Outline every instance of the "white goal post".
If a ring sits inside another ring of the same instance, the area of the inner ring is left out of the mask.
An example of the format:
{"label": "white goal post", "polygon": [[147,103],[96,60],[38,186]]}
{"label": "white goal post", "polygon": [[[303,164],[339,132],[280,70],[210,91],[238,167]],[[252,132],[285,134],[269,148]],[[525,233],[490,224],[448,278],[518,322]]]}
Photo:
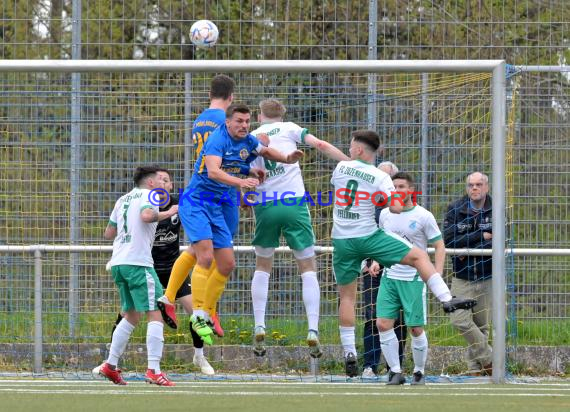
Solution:
{"label": "white goal post", "polygon": [[505,225],[506,219],[505,135],[506,95],[506,66],[504,60],[423,60],[419,61],[407,60],[394,61],[376,60],[320,60],[316,61],[298,60],[294,61],[282,60],[237,60],[231,61],[217,60],[195,61],[146,60],[140,61],[128,60],[1,60],[0,65],[0,72],[68,72],[72,73],[93,72],[248,72],[314,73],[331,72],[365,73],[410,72],[421,73],[464,72],[492,72],[491,90],[492,98],[491,108],[492,166],[493,208],[492,271],[495,275],[492,279],[493,295],[493,382],[500,383],[505,381],[506,327],[505,323],[506,315],[506,248]]}

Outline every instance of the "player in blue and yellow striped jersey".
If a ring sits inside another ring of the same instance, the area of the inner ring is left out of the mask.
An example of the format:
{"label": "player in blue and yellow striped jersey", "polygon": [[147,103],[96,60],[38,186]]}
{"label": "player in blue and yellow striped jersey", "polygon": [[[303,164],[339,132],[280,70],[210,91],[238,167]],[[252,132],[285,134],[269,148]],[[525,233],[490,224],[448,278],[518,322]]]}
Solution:
{"label": "player in blue and yellow striped jersey", "polygon": [[224,124],[226,117],[225,112],[231,104],[233,100],[233,95],[235,84],[232,79],[225,75],[217,75],[212,80],[209,94],[210,102],[209,108],[203,111],[194,121],[192,131],[192,137],[194,145],[196,148],[196,157],[198,158],[203,147],[208,138],[220,125]]}
{"label": "player in blue and yellow striped jersey", "polygon": [[[224,124],[226,116],[225,111],[232,104],[235,84],[232,78],[225,75],[217,75],[212,79],[209,93],[210,103],[209,107],[200,114],[195,120],[193,124],[192,135],[194,145],[196,148],[196,157],[198,158],[206,141],[209,137],[219,126]],[[188,275],[193,269],[196,263],[196,256],[190,245],[187,250],[180,254],[173,267],[165,293],[167,302],[159,302],[159,306],[162,312],[168,310],[169,314],[175,313],[173,304],[176,300],[176,296]],[[223,330],[217,318],[217,314],[214,311],[211,315],[216,334],[223,337]],[[175,328],[177,327],[175,315],[165,317],[169,326]],[[233,213],[233,209],[227,211]]]}
{"label": "player in blue and yellow striped jersey", "polygon": [[[216,130],[208,139],[197,162],[194,175],[179,204],[179,213],[186,232],[192,242],[192,247],[197,257],[197,263],[194,269],[191,281],[192,285],[194,313],[192,317],[193,327],[208,345],[212,343],[212,330],[207,323],[213,310],[222,294],[229,276],[235,266],[231,227],[237,224],[239,189],[256,187],[259,183],[259,170],[250,169],[249,165],[257,156],[287,164],[295,163],[303,156],[303,152],[296,150],[286,155],[276,150],[264,146],[253,136],[249,132],[251,113],[247,106],[233,103],[226,112],[225,125]],[[211,272],[210,269],[214,259],[216,264]],[[240,178],[251,174],[257,177]],[[169,304],[162,299],[162,304]]]}

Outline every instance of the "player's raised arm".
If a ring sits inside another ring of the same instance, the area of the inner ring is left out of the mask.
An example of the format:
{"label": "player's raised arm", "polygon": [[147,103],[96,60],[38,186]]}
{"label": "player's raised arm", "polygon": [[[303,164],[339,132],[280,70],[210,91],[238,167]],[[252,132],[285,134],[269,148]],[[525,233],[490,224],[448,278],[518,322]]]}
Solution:
{"label": "player's raised arm", "polygon": [[325,141],[319,139],[312,134],[308,134],[304,136],[304,142],[310,146],[318,150],[330,158],[339,161],[347,161],[351,159],[337,148]]}
{"label": "player's raised arm", "polygon": [[218,156],[207,155],[205,158],[205,162],[209,178],[218,182],[232,186],[240,189],[244,188],[254,187],[260,184],[258,178],[253,178],[241,179],[237,177],[232,176],[221,169],[222,162],[222,158]]}
{"label": "player's raised arm", "polygon": [[292,164],[295,163],[304,156],[304,152],[299,150],[295,150],[292,152],[286,155],[281,152],[269,147],[262,147],[259,154],[266,159],[288,164]]}
{"label": "player's raised arm", "polygon": [[165,219],[169,218],[178,212],[178,205],[173,205],[170,209],[166,211],[160,212],[150,208],[146,208],[141,211],[141,220],[146,223],[152,223],[161,221]]}

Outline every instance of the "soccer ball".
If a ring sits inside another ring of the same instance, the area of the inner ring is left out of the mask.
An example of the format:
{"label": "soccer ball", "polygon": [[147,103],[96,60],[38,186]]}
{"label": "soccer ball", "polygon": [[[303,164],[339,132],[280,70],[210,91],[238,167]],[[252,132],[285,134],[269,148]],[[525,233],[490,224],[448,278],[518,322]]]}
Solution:
{"label": "soccer ball", "polygon": [[214,46],[218,38],[219,32],[217,27],[212,21],[206,20],[199,20],[193,24],[190,30],[190,37],[193,44],[200,48],[210,48]]}

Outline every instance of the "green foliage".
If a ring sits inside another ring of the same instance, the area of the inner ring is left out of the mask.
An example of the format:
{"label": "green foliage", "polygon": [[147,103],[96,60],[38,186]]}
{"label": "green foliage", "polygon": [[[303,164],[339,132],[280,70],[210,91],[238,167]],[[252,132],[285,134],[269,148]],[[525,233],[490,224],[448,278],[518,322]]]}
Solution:
{"label": "green foliage", "polygon": [[[82,57],[93,59],[190,59],[194,58],[247,59],[366,59],[368,52],[368,2],[328,1],[313,1],[291,0],[285,3],[245,1],[168,0],[159,2],[144,0],[129,2],[113,0],[82,1]],[[430,1],[402,2],[395,0],[385,0],[379,4],[377,22],[379,59],[490,59],[503,58],[514,64],[558,64],[559,53],[567,53],[565,26],[570,19],[569,9],[561,6],[554,11],[535,2],[526,2],[457,0],[452,5]],[[2,17],[0,55],[4,58],[70,58],[71,22],[61,16],[71,16],[71,2],[58,0],[47,3],[39,0],[14,3],[14,7],[5,7],[0,12]],[[220,28],[220,43],[213,51],[199,51],[190,45],[188,31],[192,22],[200,18],[212,19]]]}

